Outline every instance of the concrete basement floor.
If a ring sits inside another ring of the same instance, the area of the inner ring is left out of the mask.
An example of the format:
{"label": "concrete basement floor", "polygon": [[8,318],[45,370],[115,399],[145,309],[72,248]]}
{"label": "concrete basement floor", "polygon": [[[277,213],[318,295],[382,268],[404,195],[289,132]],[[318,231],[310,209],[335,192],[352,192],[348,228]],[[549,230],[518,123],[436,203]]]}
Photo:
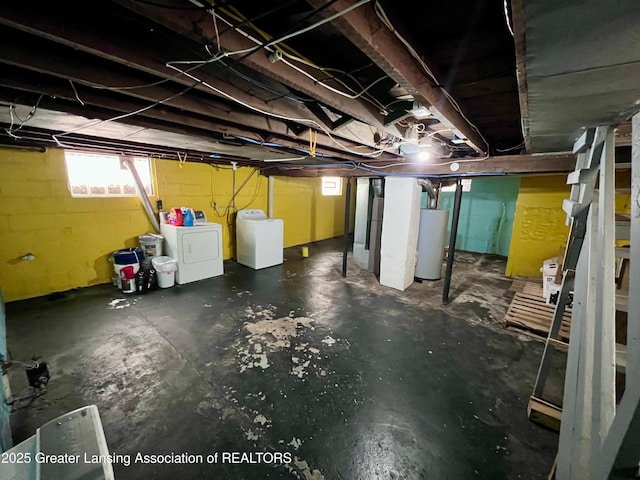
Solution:
{"label": "concrete basement floor", "polygon": [[[227,261],[224,276],[142,295],[124,295],[110,286],[93,287],[7,305],[8,346],[15,359],[41,355],[48,363],[52,377],[48,392],[11,416],[15,444],[34,434],[36,427],[66,412],[92,403],[98,406],[111,453],[132,455],[131,465],[114,464],[116,479],[214,478],[223,480],[306,479],[546,479],[556,452],[557,435],[528,421],[526,410],[543,345],[504,331],[501,322],[511,297],[510,280],[504,277],[504,258],[458,253],[452,285],[451,305],[440,307],[441,282],[415,284],[403,293],[380,286],[373,275],[350,263],[347,279],[341,278],[341,241],[336,239],[312,244],[310,258],[302,259],[299,247],[285,250],[285,264],[257,272]],[[132,463],[136,454],[186,453],[205,456],[217,452],[288,452],[296,458],[290,465],[231,463],[178,465]],[[26,378],[16,367],[12,377],[14,392]]]}

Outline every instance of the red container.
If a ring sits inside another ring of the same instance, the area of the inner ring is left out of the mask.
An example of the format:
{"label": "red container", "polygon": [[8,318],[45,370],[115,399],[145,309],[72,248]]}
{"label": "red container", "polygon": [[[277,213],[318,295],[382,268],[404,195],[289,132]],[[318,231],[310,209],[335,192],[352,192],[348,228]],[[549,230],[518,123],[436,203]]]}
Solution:
{"label": "red container", "polygon": [[120,276],[122,288],[123,293],[133,293],[136,291],[136,287],[134,277],[134,268],[131,264],[120,269]]}
{"label": "red container", "polygon": [[182,226],[183,224],[183,216],[182,212],[180,208],[172,208],[170,211],[167,221],[167,223],[173,225],[178,226]]}
{"label": "red container", "polygon": [[122,279],[124,279],[129,280],[134,279],[134,270],[133,266],[129,265],[124,267],[120,269],[120,275]]}

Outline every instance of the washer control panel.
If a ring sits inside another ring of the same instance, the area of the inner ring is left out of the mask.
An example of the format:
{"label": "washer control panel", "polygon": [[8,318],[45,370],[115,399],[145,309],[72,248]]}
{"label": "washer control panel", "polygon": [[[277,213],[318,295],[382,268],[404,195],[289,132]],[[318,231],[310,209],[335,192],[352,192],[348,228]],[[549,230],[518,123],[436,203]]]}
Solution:
{"label": "washer control panel", "polygon": [[245,210],[241,210],[237,212],[237,219],[257,220],[268,219],[264,211],[260,209],[247,209]]}

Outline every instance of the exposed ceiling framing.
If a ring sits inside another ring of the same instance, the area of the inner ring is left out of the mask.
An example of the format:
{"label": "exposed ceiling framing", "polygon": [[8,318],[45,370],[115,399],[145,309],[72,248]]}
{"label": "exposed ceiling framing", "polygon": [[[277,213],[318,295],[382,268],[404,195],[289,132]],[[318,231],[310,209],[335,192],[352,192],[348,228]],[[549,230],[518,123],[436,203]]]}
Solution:
{"label": "exposed ceiling framing", "polygon": [[[77,1],[37,4],[4,1],[0,8],[0,101],[1,145],[97,149],[175,158],[187,152],[190,160],[217,163],[233,162],[260,167],[265,174],[318,176],[319,172],[366,172],[365,168],[387,173],[447,174],[455,161],[463,174],[561,171],[571,159],[562,155],[526,157],[521,127],[521,111],[528,118],[526,13],[518,0],[514,3],[515,41],[509,32],[511,11],[505,12],[502,2],[467,0],[438,4],[416,0],[276,0],[268,3],[245,0],[108,0],[97,4]],[[417,153],[428,152],[431,160],[419,162]],[[516,74],[516,49],[518,54],[518,78]]]}

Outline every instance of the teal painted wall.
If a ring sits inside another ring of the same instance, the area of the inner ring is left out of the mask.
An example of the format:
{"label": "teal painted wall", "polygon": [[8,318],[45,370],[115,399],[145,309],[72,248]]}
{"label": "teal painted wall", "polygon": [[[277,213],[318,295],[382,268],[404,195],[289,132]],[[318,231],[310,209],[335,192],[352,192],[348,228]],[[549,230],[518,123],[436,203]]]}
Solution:
{"label": "teal painted wall", "polygon": [[[463,192],[456,244],[456,249],[480,253],[492,253],[508,257],[516,205],[520,184],[520,177],[512,176],[480,178],[473,178],[470,192]],[[454,192],[442,192],[440,199],[440,209],[446,209],[450,210],[449,221],[449,233],[451,224]]]}
{"label": "teal painted wall", "polygon": [[[12,447],[12,442],[10,424],[10,407],[5,403],[4,392],[3,388],[0,385],[0,452],[5,451]],[[5,358],[7,357],[6,338],[6,332],[5,313],[4,302],[0,291],[0,352]]]}

